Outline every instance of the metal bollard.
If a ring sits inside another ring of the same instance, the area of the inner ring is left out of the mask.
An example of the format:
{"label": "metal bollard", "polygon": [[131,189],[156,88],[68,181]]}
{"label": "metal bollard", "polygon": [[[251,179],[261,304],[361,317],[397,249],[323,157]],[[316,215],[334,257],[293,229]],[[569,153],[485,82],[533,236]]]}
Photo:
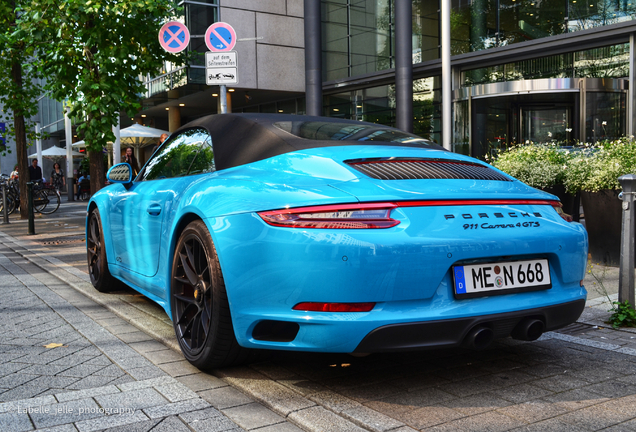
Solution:
{"label": "metal bollard", "polygon": [[632,174],[627,174],[618,178],[623,190],[620,196],[622,200],[622,207],[623,211],[622,216],[621,249],[620,260],[619,293],[619,302],[628,301],[633,309],[635,304],[634,278],[635,256],[634,246],[635,224],[636,214],[634,210],[634,204],[636,196],[636,175]]}
{"label": "metal bollard", "polygon": [[35,235],[34,218],[33,192],[33,182],[26,182],[27,190],[28,212],[28,235]]}
{"label": "metal bollard", "polygon": [[3,212],[3,223],[8,225],[9,221],[9,216],[7,199],[6,190],[7,186],[5,182],[2,185],[2,192]]}

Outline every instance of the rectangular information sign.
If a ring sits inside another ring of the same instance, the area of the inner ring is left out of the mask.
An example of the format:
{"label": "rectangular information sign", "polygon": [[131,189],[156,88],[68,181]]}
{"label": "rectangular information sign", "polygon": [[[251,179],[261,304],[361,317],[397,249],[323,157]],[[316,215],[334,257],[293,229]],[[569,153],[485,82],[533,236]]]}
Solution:
{"label": "rectangular information sign", "polygon": [[229,51],[227,52],[206,52],[206,85],[232,84],[238,84],[238,76],[237,55],[237,51]]}

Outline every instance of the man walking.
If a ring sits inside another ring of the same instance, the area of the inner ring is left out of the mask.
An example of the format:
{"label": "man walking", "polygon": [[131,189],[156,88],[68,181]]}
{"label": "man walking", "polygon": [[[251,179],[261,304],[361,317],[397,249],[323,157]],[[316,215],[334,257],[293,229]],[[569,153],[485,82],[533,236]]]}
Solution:
{"label": "man walking", "polygon": [[29,177],[31,182],[37,181],[38,180],[42,180],[42,171],[41,167],[38,166],[38,159],[34,158],[30,167],[29,168]]}

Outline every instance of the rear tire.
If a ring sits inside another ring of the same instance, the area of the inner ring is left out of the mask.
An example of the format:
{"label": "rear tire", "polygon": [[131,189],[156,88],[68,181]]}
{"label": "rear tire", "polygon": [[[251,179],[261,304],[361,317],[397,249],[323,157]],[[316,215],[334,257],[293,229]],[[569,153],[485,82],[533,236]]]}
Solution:
{"label": "rear tire", "polygon": [[99,292],[106,293],[124,288],[124,284],[110,274],[108,266],[101,221],[99,212],[96,207],[89,215],[88,230],[88,234],[86,239],[88,268],[91,282]]}
{"label": "rear tire", "polygon": [[[11,195],[7,194],[6,198],[7,206],[7,213],[8,215],[12,214],[15,210],[15,201],[13,197]],[[4,214],[4,209],[3,202],[0,194],[0,214]]]}
{"label": "rear tire", "polygon": [[240,347],[235,337],[225,285],[217,254],[211,237],[204,222],[199,220],[191,223],[184,230],[177,243],[173,259],[171,277],[171,304],[173,323],[178,341],[185,358],[196,367],[203,370],[236,364],[247,360],[253,350]]}
{"label": "rear tire", "polygon": [[47,196],[47,202],[44,208],[40,210],[40,213],[45,214],[50,214],[58,210],[60,203],[61,199],[60,195],[58,191],[52,188],[42,189],[43,195]]}
{"label": "rear tire", "polygon": [[47,214],[46,210],[45,210],[49,203],[49,198],[45,190],[40,189],[38,190],[34,190],[32,193],[33,204],[34,210],[38,212],[43,214]]}

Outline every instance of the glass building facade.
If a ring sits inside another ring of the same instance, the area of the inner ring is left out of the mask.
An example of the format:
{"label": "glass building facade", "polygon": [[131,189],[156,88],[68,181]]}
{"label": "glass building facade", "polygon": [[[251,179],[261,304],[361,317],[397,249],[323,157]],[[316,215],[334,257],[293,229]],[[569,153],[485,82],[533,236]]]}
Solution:
{"label": "glass building facade", "polygon": [[190,83],[205,84],[205,53],[208,49],[205,43],[204,36],[206,31],[210,24],[219,21],[219,9],[217,0],[205,0],[189,1],[187,0],[181,3],[185,10],[185,23],[189,30],[191,35],[188,51],[195,54],[194,60],[190,62],[188,70],[188,80]]}
{"label": "glass building facade", "polygon": [[[524,141],[556,141],[566,144],[618,137],[626,134],[629,97],[627,83],[630,73],[630,54],[629,33],[636,30],[636,0],[451,0],[451,62],[454,76],[444,77],[453,81],[453,150],[481,157],[500,147]],[[323,111],[324,115],[370,121],[395,126],[396,101],[393,69],[395,65],[395,0],[322,0]],[[440,1],[412,0],[413,126],[414,132],[437,142],[441,142]],[[565,52],[557,47],[542,54],[521,55],[512,49],[538,42],[567,40],[572,49]],[[621,42],[609,37],[604,45],[601,35],[592,48],[576,49],[577,37],[586,42],[592,34],[608,27],[626,32]],[[498,60],[482,66],[468,63],[466,58],[492,53]]]}

